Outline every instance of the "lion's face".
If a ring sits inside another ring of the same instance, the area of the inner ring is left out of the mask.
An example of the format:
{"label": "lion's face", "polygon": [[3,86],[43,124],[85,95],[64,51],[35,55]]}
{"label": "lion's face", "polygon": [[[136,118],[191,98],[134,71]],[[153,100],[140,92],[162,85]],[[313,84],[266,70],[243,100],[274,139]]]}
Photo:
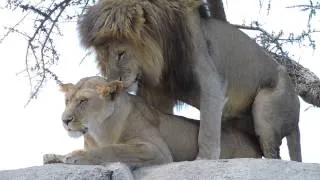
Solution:
{"label": "lion's face", "polygon": [[155,85],[159,83],[162,71],[162,65],[163,61],[158,59],[162,59],[161,51],[158,46],[154,43],[148,43],[149,46],[147,47],[143,44],[136,44],[132,42],[128,41],[119,41],[115,40],[105,44],[93,47],[97,54],[97,58],[101,71],[108,79],[108,81],[121,80],[126,88],[130,91],[137,87],[139,80],[143,79],[144,83],[147,83],[151,85]]}
{"label": "lion's face", "polygon": [[136,85],[140,76],[142,75],[141,68],[138,58],[142,58],[141,53],[132,46],[127,43],[121,43],[116,41],[105,45],[97,46],[95,49],[97,53],[97,58],[100,63],[104,68],[103,73],[108,79],[108,81],[119,80],[123,82],[125,87],[130,89]]}
{"label": "lion's face", "polygon": [[83,82],[80,82],[76,85],[69,84],[69,87],[65,92],[66,107],[63,113],[62,118],[64,128],[68,131],[69,136],[74,137],[79,137],[91,131],[94,131],[94,128],[98,127],[104,120],[108,119],[112,115],[114,111],[115,105],[114,97],[111,97],[112,93],[102,93],[98,85],[101,85],[101,83],[106,83],[106,81],[99,77],[94,77]]}

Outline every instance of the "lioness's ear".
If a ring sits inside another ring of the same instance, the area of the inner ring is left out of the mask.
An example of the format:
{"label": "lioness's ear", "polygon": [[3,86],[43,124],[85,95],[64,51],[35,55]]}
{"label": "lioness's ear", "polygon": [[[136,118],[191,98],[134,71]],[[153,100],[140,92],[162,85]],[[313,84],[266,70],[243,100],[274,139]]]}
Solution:
{"label": "lioness's ear", "polygon": [[105,85],[97,85],[96,88],[99,93],[103,96],[106,96],[109,92],[109,87]]}
{"label": "lioness's ear", "polygon": [[109,93],[111,97],[112,100],[116,97],[123,88],[123,82],[119,81],[113,81],[108,84],[108,85],[110,88],[110,93]]}
{"label": "lioness's ear", "polygon": [[113,81],[105,85],[97,85],[97,90],[101,95],[105,96],[110,95],[111,99],[111,100],[115,100],[114,99],[119,93],[122,88],[123,90],[123,82],[119,81]]}
{"label": "lioness's ear", "polygon": [[68,84],[61,84],[60,87],[60,91],[64,92],[65,93],[69,92],[70,90],[74,88],[75,85],[71,83],[66,83]]}

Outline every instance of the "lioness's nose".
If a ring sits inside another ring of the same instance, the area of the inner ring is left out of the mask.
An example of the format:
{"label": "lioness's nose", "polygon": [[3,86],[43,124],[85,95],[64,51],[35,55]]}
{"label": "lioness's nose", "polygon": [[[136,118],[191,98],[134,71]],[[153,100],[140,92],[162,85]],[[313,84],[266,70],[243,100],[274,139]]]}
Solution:
{"label": "lioness's nose", "polygon": [[73,117],[71,116],[69,117],[67,117],[63,119],[63,123],[66,125],[68,125],[73,119]]}

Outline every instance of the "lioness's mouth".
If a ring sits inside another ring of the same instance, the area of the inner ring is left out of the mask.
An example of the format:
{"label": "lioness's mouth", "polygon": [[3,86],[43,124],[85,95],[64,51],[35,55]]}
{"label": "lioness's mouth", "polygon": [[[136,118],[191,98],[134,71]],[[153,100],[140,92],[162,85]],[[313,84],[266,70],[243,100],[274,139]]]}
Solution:
{"label": "lioness's mouth", "polygon": [[69,129],[66,131],[71,132],[79,132],[84,135],[85,134],[88,132],[88,128],[86,128],[79,130],[75,130]]}

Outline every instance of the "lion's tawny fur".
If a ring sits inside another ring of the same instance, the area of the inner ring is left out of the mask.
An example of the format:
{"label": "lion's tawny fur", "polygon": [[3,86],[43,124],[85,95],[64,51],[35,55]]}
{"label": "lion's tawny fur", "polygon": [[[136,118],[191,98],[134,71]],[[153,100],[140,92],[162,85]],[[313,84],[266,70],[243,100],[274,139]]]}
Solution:
{"label": "lion's tawny fur", "polygon": [[290,139],[289,149],[291,159],[301,161],[299,129],[298,125],[299,117],[299,100],[293,89],[287,73],[251,39],[245,34],[228,23],[213,19],[201,19],[198,10],[198,0],[100,0],[96,5],[90,7],[82,19],[79,26],[80,36],[84,45],[88,47],[93,47],[97,55],[98,65],[102,74],[106,76],[111,80],[121,79],[127,89],[136,84],[140,85],[137,94],[149,103],[163,112],[172,113],[172,106],[178,101],[183,101],[200,109],[199,158],[219,159],[220,148],[222,116],[251,116],[254,124],[254,132],[259,139],[264,156],[268,158],[280,158],[279,149],[283,136]]}

